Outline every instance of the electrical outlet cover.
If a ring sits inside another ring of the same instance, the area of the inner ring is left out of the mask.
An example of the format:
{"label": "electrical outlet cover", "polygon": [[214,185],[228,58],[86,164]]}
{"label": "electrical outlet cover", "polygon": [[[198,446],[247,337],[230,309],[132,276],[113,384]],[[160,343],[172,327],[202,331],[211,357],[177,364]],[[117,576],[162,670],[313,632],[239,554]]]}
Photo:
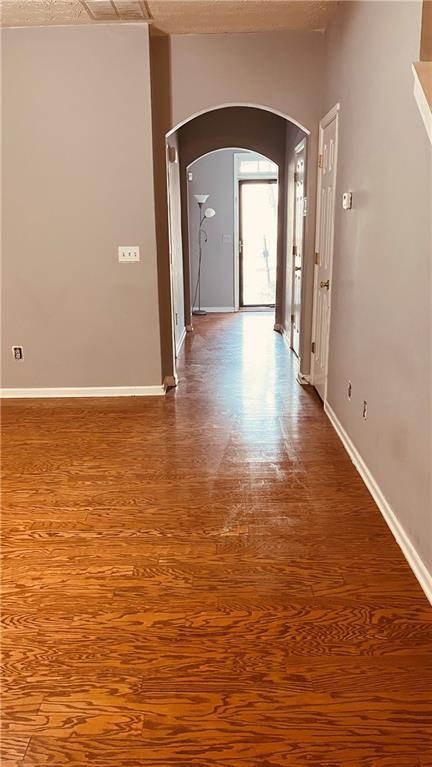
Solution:
{"label": "electrical outlet cover", "polygon": [[352,209],[352,192],[345,192],[344,194],[343,192],[342,202],[342,206],[344,210],[348,210]]}
{"label": "electrical outlet cover", "polygon": [[22,360],[23,358],[23,347],[21,346],[13,346],[12,349],[12,354],[15,360]]}

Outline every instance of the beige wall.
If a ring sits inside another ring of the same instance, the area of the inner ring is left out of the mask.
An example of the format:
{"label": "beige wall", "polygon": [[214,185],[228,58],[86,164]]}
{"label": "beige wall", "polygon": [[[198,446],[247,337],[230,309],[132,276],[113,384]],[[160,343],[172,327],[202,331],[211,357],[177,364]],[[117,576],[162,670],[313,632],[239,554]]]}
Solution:
{"label": "beige wall", "polygon": [[[2,307],[3,387],[120,386],[160,385],[161,377],[152,163],[148,27],[142,25],[78,26],[3,30],[3,302]],[[140,264],[118,264],[117,245],[140,245]],[[11,345],[24,345],[24,362],[13,362]]]}
{"label": "beige wall", "polygon": [[[431,149],[413,94],[412,62],[419,59],[421,3],[409,2],[343,2],[328,33],[328,54],[326,110],[337,101],[341,103],[339,157],[336,205],[335,240],[328,401],[354,443],[425,564],[432,570],[431,421],[431,193]],[[353,210],[342,211],[341,193],[350,189],[353,193]],[[368,401],[368,419],[362,420],[362,400]],[[353,385],[352,402],[347,401],[348,379]]]}
{"label": "beige wall", "polygon": [[306,223],[303,294],[301,366],[304,373],[309,372],[311,331],[313,268],[315,229],[315,202],[317,147],[317,126],[322,114],[322,99],[324,68],[325,38],[322,32],[287,31],[273,33],[230,35],[202,35],[172,36],[171,41],[171,67],[172,123],[173,127],[202,111],[227,104],[259,105],[281,112],[299,123],[311,133],[308,145],[308,169],[309,213]]}
{"label": "beige wall", "polygon": [[201,111],[226,104],[236,103],[258,105],[278,110],[308,129],[313,130],[320,116],[324,54],[324,34],[317,32],[288,31],[271,33],[197,35],[175,36],[171,38],[172,94],[172,118],[174,126]]}

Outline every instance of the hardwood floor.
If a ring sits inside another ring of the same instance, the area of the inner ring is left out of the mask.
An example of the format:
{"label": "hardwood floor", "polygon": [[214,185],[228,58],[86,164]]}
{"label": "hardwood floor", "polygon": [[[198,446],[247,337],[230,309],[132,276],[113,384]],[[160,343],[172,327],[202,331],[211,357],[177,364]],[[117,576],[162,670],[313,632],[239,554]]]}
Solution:
{"label": "hardwood floor", "polygon": [[181,355],[181,385],[164,398],[142,398],[5,401],[3,408],[3,712],[2,767],[37,765],[119,767],[422,767],[432,764],[432,611],[384,522],[322,410],[317,395],[296,385],[295,368],[281,337],[272,332],[272,317],[261,312],[200,318]]}

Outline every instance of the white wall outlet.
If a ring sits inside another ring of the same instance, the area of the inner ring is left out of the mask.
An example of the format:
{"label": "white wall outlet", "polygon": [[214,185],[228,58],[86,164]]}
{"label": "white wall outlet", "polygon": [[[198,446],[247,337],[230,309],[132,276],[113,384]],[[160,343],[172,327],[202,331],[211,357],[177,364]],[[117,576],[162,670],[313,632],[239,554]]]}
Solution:
{"label": "white wall outlet", "polygon": [[119,246],[118,251],[118,260],[120,263],[133,262],[140,262],[140,255],[139,246]]}
{"label": "white wall outlet", "polygon": [[232,235],[230,234],[223,234],[222,239],[223,244],[231,244],[232,242]]}
{"label": "white wall outlet", "polygon": [[23,347],[21,346],[13,346],[12,349],[12,353],[15,360],[22,360],[23,358]]}
{"label": "white wall outlet", "polygon": [[344,210],[347,210],[352,209],[352,192],[344,192],[342,198],[342,206]]}

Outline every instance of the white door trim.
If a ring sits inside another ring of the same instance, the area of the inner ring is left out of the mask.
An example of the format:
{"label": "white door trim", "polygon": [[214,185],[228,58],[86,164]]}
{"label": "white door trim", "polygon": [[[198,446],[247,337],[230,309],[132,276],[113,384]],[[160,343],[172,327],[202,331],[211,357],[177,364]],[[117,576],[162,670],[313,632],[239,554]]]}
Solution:
{"label": "white door trim", "polygon": [[177,358],[178,354],[175,327],[175,312],[174,289],[173,260],[172,256],[173,250],[173,245],[172,222],[171,216],[172,198],[170,172],[169,168],[170,158],[170,145],[165,137],[165,165],[167,197],[168,233],[169,257],[169,270],[170,292],[171,324],[172,350],[173,380],[177,379]]}
{"label": "white door trim", "polygon": [[239,261],[240,257],[239,250],[239,156],[241,152],[233,154],[233,174],[234,192],[233,196],[234,204],[234,211],[233,252],[234,257],[233,274],[233,291],[234,289],[233,299],[234,311],[239,311],[239,296],[240,292],[239,287]]}
{"label": "white door trim", "polygon": [[[305,195],[307,178],[307,138],[305,135],[294,148],[294,158],[300,153],[304,151],[303,191],[303,206],[307,195]],[[295,280],[295,274],[294,270],[295,264],[295,257],[292,251],[290,258],[291,262],[291,312],[293,312],[294,302]],[[296,189],[296,183],[294,180],[294,195],[292,212],[293,216],[293,236],[294,244],[297,245],[296,238],[297,212]],[[299,341],[299,351],[300,353],[302,331],[301,324],[302,307],[303,301],[304,285],[303,270],[301,276],[300,314]],[[290,348],[294,353],[297,359],[300,360],[300,358],[294,350],[294,332],[293,323],[291,320],[290,327]],[[305,214],[303,209],[302,242],[302,256],[304,264],[305,246],[305,227],[304,218]],[[288,185],[289,181],[287,178],[286,183],[288,192]],[[295,163],[295,173],[296,171],[296,161]],[[288,254],[285,256],[288,258]]]}
{"label": "white door trim", "polygon": [[[336,189],[337,172],[338,150],[339,118],[340,104],[336,103],[322,119],[319,124],[319,139],[318,156],[322,155],[323,147],[323,137],[325,128],[336,118],[335,143],[335,155],[334,159],[335,169],[335,187]],[[319,236],[320,228],[321,206],[322,170],[318,162],[317,181],[315,239],[315,251],[319,252]],[[312,341],[315,341],[316,329],[317,291],[318,287],[317,283],[318,267],[314,263],[313,302]],[[329,267],[330,275],[330,293],[332,290],[333,259],[334,245],[334,241],[331,248]],[[329,339],[327,345],[327,355],[325,385],[324,404],[327,400],[328,362]],[[314,356],[311,349],[310,374],[310,383],[314,386]],[[336,194],[333,197],[333,204],[332,217],[334,223],[335,211],[335,206]],[[332,301],[330,300],[328,324],[330,333],[331,311]]]}

